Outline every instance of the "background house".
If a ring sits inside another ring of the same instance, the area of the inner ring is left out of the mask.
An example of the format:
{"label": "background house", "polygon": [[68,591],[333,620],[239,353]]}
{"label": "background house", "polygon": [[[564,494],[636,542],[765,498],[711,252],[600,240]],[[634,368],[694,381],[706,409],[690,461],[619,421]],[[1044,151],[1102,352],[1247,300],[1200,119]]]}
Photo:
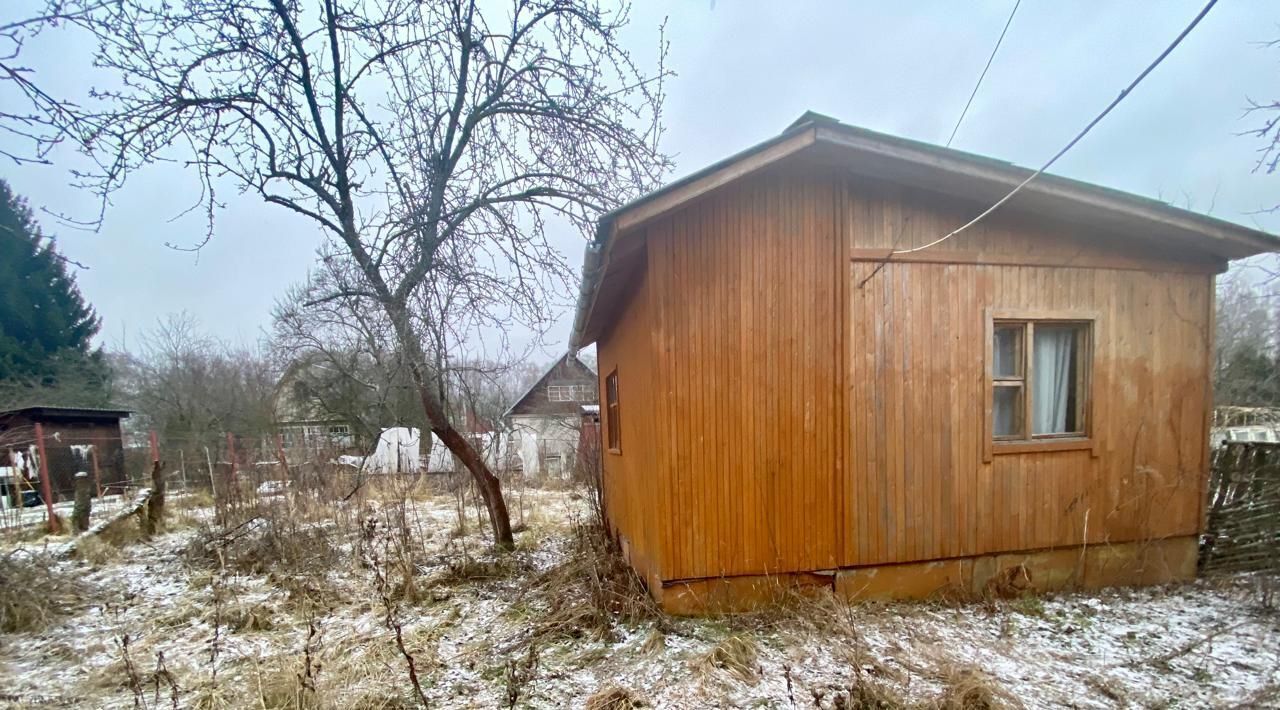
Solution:
{"label": "background house", "polygon": [[575,463],[584,420],[584,406],[597,404],[596,373],[574,355],[566,354],[560,358],[525,392],[507,409],[502,418],[510,432],[510,439],[526,475],[561,477],[569,476]]}
{"label": "background house", "polygon": [[0,462],[10,468],[5,481],[11,500],[16,488],[22,486],[15,476],[20,476],[40,491],[35,425],[39,422],[43,431],[45,456],[54,502],[73,499],[74,495],[74,475],[79,471],[96,474],[104,493],[120,493],[119,486],[127,481],[121,422],[130,415],[130,411],[119,409],[32,406],[0,412]]}
{"label": "background house", "polygon": [[1280,248],[1274,236],[1128,194],[1048,175],[1036,179],[1000,210],[950,240],[934,243],[988,208],[1032,173],[1007,163],[848,126],[810,113],[780,135],[604,216],[588,258],[571,348],[598,343],[606,509],[628,559],[672,612],[751,604],[786,581],[829,586],[851,596],[923,596],[949,587],[976,593],[1007,581],[1043,588],[1159,581],[1194,576],[1208,462],[1214,278],[1233,259]]}
{"label": "background house", "polygon": [[[305,358],[293,361],[285,370],[277,384],[273,400],[276,424],[287,451],[304,451],[310,454],[345,451],[356,445],[357,439],[352,422],[347,416],[338,411],[343,408],[336,402],[326,405],[326,391],[339,387],[319,387],[314,383],[336,380],[342,383],[343,390],[352,387],[345,382],[351,378],[323,378],[324,364]],[[347,396],[342,402],[352,398]]]}

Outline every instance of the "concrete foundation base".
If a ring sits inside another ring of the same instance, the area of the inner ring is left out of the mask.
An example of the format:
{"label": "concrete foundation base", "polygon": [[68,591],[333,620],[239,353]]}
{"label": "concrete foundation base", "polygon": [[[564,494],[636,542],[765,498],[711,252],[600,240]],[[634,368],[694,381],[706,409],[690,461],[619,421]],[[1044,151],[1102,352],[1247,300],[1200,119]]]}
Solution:
{"label": "concrete foundation base", "polygon": [[1199,542],[1195,535],[1157,540],[986,555],[953,559],[841,569],[816,572],[671,581],[650,580],[650,589],[664,610],[675,615],[696,615],[739,612],[774,604],[790,595],[828,589],[849,600],[894,600],[948,597],[967,599],[1061,590],[1150,585],[1195,578]]}

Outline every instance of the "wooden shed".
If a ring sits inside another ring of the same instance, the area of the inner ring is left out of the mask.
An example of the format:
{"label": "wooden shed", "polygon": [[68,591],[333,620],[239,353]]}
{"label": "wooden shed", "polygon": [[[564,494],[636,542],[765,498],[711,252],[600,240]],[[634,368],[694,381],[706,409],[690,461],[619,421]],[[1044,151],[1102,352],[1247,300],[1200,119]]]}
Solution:
{"label": "wooden shed", "polygon": [[607,214],[589,248],[571,348],[597,343],[607,512],[628,559],[667,610],[683,612],[751,606],[792,584],[830,586],[851,597],[918,597],[941,592],[1148,583],[1194,576],[1208,459],[1215,276],[1233,259],[1280,248],[1277,237],[1152,200],[1056,176],[1038,177],[1000,210],[949,240],[914,252],[971,220],[1032,173],[1009,163],[864,130],[809,112],[780,135]]}
{"label": "wooden shed", "polygon": [[121,420],[130,416],[129,410],[86,407],[44,406],[30,406],[0,412],[0,464],[22,469],[21,476],[30,480],[25,484],[14,487],[39,489],[37,460],[38,444],[35,437],[36,424],[40,424],[44,437],[44,447],[53,503],[74,498],[74,474],[82,471],[92,474],[104,492],[120,493],[120,486],[127,481],[124,456]]}

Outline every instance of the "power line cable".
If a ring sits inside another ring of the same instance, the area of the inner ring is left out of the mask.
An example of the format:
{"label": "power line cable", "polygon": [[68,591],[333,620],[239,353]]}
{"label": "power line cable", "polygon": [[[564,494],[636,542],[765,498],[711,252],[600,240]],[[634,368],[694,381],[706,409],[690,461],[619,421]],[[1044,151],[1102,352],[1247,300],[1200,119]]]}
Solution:
{"label": "power line cable", "polygon": [[990,68],[1022,0],[1016,0],[1011,12],[983,69],[955,125],[945,146],[950,147],[987,73]]}
{"label": "power line cable", "polygon": [[911,253],[925,250],[946,241],[978,223],[1008,201],[1028,184],[1041,175],[1080,141],[1162,62],[1202,20],[1218,0],[1210,0],[1190,23],[1156,59],[1123,90],[1113,101],[1064,147],[1038,169],[997,202],[967,223],[940,238],[922,246],[890,252],[890,256]]}

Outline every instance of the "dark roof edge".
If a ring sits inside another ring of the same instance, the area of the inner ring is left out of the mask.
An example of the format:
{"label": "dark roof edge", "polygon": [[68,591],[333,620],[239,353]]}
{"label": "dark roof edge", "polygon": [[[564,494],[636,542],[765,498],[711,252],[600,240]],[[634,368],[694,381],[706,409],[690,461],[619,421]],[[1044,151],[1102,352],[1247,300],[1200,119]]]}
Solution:
{"label": "dark roof edge", "polygon": [[109,416],[118,415],[122,418],[128,418],[134,411],[122,408],[102,407],[85,407],[42,405],[28,405],[0,411],[0,416],[12,415],[36,410],[40,410],[55,414],[70,415],[76,414]]}

